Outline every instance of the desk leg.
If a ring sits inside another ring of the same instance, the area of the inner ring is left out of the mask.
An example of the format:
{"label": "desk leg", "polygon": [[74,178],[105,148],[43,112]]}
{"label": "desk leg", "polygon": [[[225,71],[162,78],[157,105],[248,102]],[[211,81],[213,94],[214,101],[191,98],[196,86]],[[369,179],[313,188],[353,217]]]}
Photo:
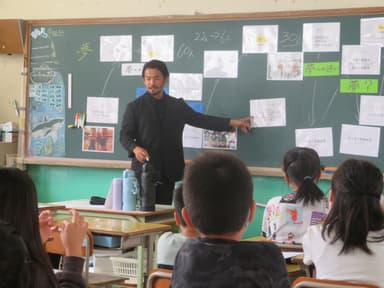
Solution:
{"label": "desk leg", "polygon": [[147,253],[147,275],[155,268],[153,267],[157,267],[157,262],[155,258],[156,254],[155,252],[156,248],[156,241],[158,237],[158,235],[156,234],[151,234],[153,235],[149,235],[148,239],[147,248],[148,246]]}
{"label": "desk leg", "polygon": [[139,245],[138,247],[137,245],[137,272],[136,270],[137,276],[137,288],[143,288],[144,282],[144,260],[144,252],[143,245]]}

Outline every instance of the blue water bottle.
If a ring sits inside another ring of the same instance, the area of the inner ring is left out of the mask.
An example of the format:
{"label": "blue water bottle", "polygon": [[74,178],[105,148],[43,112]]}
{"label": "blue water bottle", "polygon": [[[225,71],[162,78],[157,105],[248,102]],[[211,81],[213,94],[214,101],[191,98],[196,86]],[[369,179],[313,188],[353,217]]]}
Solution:
{"label": "blue water bottle", "polygon": [[123,173],[123,181],[122,185],[123,191],[122,195],[123,209],[125,211],[135,211],[136,209],[137,194],[139,190],[139,187],[134,171],[130,169],[125,169]]}

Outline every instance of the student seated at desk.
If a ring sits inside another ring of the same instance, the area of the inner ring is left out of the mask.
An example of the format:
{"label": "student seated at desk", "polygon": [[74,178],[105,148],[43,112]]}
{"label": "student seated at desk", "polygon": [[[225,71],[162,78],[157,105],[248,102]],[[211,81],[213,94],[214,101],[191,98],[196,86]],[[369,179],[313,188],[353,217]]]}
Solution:
{"label": "student seated at desk", "polygon": [[[59,287],[74,288],[85,287],[82,275],[84,261],[81,257],[82,252],[81,248],[88,226],[82,217],[76,211],[72,211],[73,216],[71,221],[63,221],[59,227],[62,241],[66,251],[66,258],[64,256],[63,271],[55,275],[46,252],[43,245],[49,238],[53,227],[57,227],[51,216],[49,211],[42,212],[39,218],[37,199],[37,195],[34,183],[27,173],[21,170],[14,168],[0,168],[0,222],[8,224],[12,232],[11,237],[20,239],[16,245],[8,247],[9,242],[1,242],[6,238],[0,237],[0,255],[8,255],[2,251],[5,249],[23,249],[23,255],[15,253],[15,259],[9,259],[9,265],[16,264],[11,261],[22,261],[22,265],[19,270],[12,271],[17,275],[12,275],[1,273],[0,278],[0,287],[8,287],[17,288],[21,287],[36,288],[55,288]],[[0,272],[3,272],[4,266],[4,258],[0,257]],[[6,286],[2,286],[5,280],[12,284]],[[19,283],[11,281],[22,279]]]}
{"label": "student seated at desk", "polygon": [[324,194],[316,184],[320,178],[321,174],[321,166],[319,157],[316,151],[310,148],[295,147],[286,152],[283,161],[283,171],[285,180],[294,191],[283,196],[272,197],[268,202],[264,211],[262,230],[263,234],[267,239],[285,243],[301,244],[303,235],[309,226],[319,223],[325,218],[327,211],[327,200]]}
{"label": "student seated at desk", "polygon": [[323,224],[309,227],[303,239],[304,258],[303,262],[308,265],[314,263],[316,271],[316,277],[322,279],[340,280],[373,284],[384,287],[384,217],[380,205],[380,196],[383,190],[383,175],[377,167],[368,161],[351,159],[341,164],[332,177],[330,196],[331,208]]}
{"label": "student seated at desk", "polygon": [[174,215],[176,224],[180,227],[181,233],[174,233],[171,231],[163,233],[159,238],[157,244],[157,264],[159,268],[173,269],[174,264],[176,255],[180,248],[189,237],[197,237],[198,233],[192,228],[187,225],[182,217],[181,212],[182,208],[184,208],[183,193],[183,189],[181,184],[174,190],[174,206],[175,210]]}
{"label": "student seated at desk", "polygon": [[253,190],[251,175],[243,162],[232,154],[220,152],[209,152],[201,154],[186,167],[183,183],[183,195],[185,206],[182,210],[182,215],[188,226],[193,227],[200,233],[201,237],[188,239],[181,248],[177,254],[171,282],[172,288],[205,287],[213,288],[220,287],[230,287],[245,288],[252,287],[275,288],[290,287],[284,260],[278,247],[271,242],[254,242],[240,241],[248,223],[253,220],[256,205],[252,198]]}

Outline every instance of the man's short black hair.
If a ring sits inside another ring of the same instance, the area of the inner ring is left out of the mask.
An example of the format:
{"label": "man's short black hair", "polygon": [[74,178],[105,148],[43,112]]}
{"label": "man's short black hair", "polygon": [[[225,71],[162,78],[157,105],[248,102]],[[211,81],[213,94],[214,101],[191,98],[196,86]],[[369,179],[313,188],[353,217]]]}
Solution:
{"label": "man's short black hair", "polygon": [[183,182],[183,193],[185,206],[192,223],[200,232],[206,235],[211,234],[225,234],[240,231],[248,217],[252,201],[253,187],[251,176],[245,164],[237,157],[231,154],[222,152],[207,152],[201,154],[192,161],[186,168]]}
{"label": "man's short black hair", "polygon": [[152,60],[146,63],[145,62],[142,72],[142,77],[144,78],[145,73],[146,69],[156,69],[160,71],[164,77],[164,78],[168,78],[169,77],[169,73],[168,69],[166,65],[163,61],[157,60]]}

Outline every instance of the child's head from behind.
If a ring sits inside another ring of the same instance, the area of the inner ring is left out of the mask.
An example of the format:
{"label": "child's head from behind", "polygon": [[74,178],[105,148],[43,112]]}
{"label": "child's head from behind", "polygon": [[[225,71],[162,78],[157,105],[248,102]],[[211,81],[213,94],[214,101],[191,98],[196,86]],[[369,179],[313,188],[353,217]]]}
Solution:
{"label": "child's head from behind", "polygon": [[321,175],[321,163],[318,154],[314,149],[303,147],[296,147],[287,151],[284,156],[282,168],[286,179],[289,184],[296,187],[296,198],[299,200],[304,200],[304,205],[320,200],[324,195],[322,191],[317,187],[316,183],[319,179]]}
{"label": "child's head from behind", "polygon": [[349,159],[342,163],[333,175],[331,183],[331,209],[323,225],[327,226],[329,232],[333,231],[338,237],[344,241],[344,246],[341,252],[347,252],[354,248],[359,248],[368,253],[370,252],[366,244],[367,235],[369,231],[380,230],[384,228],[384,217],[380,205],[380,197],[382,193],[383,185],[383,176],[380,170],[373,164],[364,160]]}
{"label": "child's head from behind", "polygon": [[284,156],[283,163],[283,170],[286,174],[289,180],[294,182],[296,185],[300,185],[304,180],[304,178],[309,179],[310,176],[314,180],[320,176],[321,170],[321,166],[320,159],[317,153],[314,149],[303,147],[296,147],[287,151]]}
{"label": "child's head from behind", "polygon": [[253,189],[252,178],[245,164],[238,158],[232,154],[220,152],[206,152],[197,157],[187,166],[183,180],[184,188],[183,194],[185,205],[190,221],[197,230],[204,235],[220,235],[238,232],[242,230],[249,218],[250,213],[254,213],[254,202],[252,199]]}
{"label": "child's head from behind", "polygon": [[198,236],[198,233],[191,227],[190,227],[186,224],[184,219],[182,215],[182,209],[184,208],[183,193],[183,185],[178,185],[180,186],[177,186],[174,192],[174,199],[173,204],[174,202],[175,213],[174,211],[176,223],[180,228],[183,235],[189,237],[194,237]]}
{"label": "child's head from behind", "polygon": [[[383,188],[383,176],[378,167],[367,161],[363,160],[349,159],[342,163],[335,172],[332,178],[331,187],[333,195],[332,208],[341,212],[346,215],[350,214],[345,210],[349,210],[352,215],[356,213],[362,213],[361,216],[366,215],[372,217],[368,223],[375,224],[375,220],[378,220],[384,217],[376,217],[375,213],[380,214],[380,199]],[[380,227],[382,223],[378,223]],[[356,212],[351,211],[352,209]]]}

